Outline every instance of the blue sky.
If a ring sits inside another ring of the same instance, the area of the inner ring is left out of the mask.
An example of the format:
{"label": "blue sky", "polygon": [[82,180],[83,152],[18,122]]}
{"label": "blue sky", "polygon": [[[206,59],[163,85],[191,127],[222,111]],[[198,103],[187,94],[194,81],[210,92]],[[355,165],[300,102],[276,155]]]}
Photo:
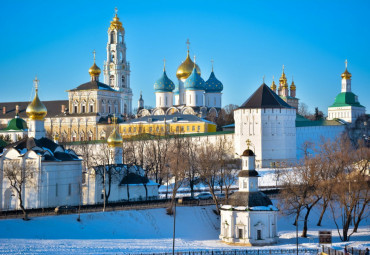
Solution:
{"label": "blue sky", "polygon": [[92,50],[96,49],[98,66],[102,68],[106,53],[107,31],[116,6],[126,32],[127,58],[131,65],[131,85],[134,95],[132,104],[135,108],[141,89],[146,105],[155,105],[153,84],[161,75],[165,57],[167,74],[176,83],[176,69],[186,57],[186,41],[189,37],[191,55],[196,55],[204,80],[209,77],[211,66],[210,60],[214,59],[215,74],[224,84],[223,105],[232,103],[240,105],[259,87],[265,74],[265,82],[270,85],[274,74],[276,82],[281,74],[281,68],[284,63],[289,84],[293,74],[297,90],[297,97],[312,109],[317,106],[326,113],[329,106],[340,91],[341,74],[344,70],[344,60],[349,59],[348,69],[352,74],[352,91],[359,96],[360,103],[370,109],[370,21],[368,17],[370,10],[370,1],[199,1],[22,1],[6,1],[2,0],[0,14],[0,62],[1,86],[0,101],[28,101],[31,96],[33,78],[37,74],[40,81],[40,100],[68,99],[66,91],[90,80],[88,70],[93,61]]}

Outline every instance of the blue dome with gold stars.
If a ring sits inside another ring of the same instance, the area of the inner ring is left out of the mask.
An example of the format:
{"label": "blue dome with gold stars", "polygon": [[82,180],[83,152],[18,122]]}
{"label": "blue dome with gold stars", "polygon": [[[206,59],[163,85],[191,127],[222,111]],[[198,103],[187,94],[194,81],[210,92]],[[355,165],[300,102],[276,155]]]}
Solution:
{"label": "blue dome with gold stars", "polygon": [[156,82],[155,81],[154,88],[155,92],[171,92],[173,91],[175,87],[174,83],[170,80],[166,74],[166,72],[164,69],[163,74]]}
{"label": "blue dome with gold stars", "polygon": [[209,78],[205,83],[205,92],[208,92],[213,93],[211,92],[217,93],[222,92],[223,88],[223,84],[217,79],[213,71],[212,71]]}
{"label": "blue dome with gold stars", "polygon": [[185,81],[184,86],[186,90],[204,90],[205,84],[204,80],[201,77],[197,71],[196,68],[193,68],[193,70],[191,74]]}

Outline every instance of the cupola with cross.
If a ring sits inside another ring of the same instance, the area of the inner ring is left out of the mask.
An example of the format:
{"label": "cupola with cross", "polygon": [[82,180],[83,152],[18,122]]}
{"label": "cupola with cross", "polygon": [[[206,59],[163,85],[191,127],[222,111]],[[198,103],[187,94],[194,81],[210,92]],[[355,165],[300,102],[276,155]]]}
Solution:
{"label": "cupola with cross", "polygon": [[130,87],[130,67],[129,63],[126,58],[126,45],[124,39],[125,31],[119,18],[117,14],[118,10],[119,9],[115,8],[115,15],[108,29],[107,58],[104,64],[104,82],[114,89],[114,90],[122,92],[122,112],[125,114],[130,114],[132,111],[132,91]]}

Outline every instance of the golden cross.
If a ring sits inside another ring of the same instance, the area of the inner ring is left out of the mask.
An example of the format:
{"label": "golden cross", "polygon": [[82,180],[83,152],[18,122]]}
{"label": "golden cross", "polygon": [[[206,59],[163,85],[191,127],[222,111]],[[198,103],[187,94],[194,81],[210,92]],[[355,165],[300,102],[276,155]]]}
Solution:
{"label": "golden cross", "polygon": [[187,46],[188,51],[190,47],[190,42],[188,38],[186,42]]}
{"label": "golden cross", "polygon": [[347,66],[348,62],[346,58],[345,63],[345,67],[347,70]]}
{"label": "golden cross", "polygon": [[166,59],[164,57],[163,62],[164,60],[164,66],[163,71],[165,71]]}
{"label": "golden cross", "polygon": [[118,12],[118,8],[116,7],[115,7],[115,12],[116,16]]}
{"label": "golden cross", "polygon": [[251,143],[250,139],[248,139],[246,141],[248,149],[247,147],[248,150],[250,148],[248,147],[252,144]]}
{"label": "golden cross", "polygon": [[38,86],[39,80],[38,81],[37,76],[36,74],[34,81],[34,85],[36,92],[38,90]]}
{"label": "golden cross", "polygon": [[284,74],[284,69],[285,67],[283,63],[282,67],[282,71]]}
{"label": "golden cross", "polygon": [[211,59],[212,67],[212,72],[214,71],[214,67],[213,69],[214,65],[214,61],[215,60]]}
{"label": "golden cross", "polygon": [[292,82],[294,82],[294,76],[292,74]]}
{"label": "golden cross", "polygon": [[273,76],[273,82],[274,80],[274,74]]}
{"label": "golden cross", "polygon": [[194,54],[194,65],[195,67],[196,60],[196,56]]}
{"label": "golden cross", "polygon": [[96,53],[95,48],[92,53],[93,53],[94,61],[95,64],[96,57]]}

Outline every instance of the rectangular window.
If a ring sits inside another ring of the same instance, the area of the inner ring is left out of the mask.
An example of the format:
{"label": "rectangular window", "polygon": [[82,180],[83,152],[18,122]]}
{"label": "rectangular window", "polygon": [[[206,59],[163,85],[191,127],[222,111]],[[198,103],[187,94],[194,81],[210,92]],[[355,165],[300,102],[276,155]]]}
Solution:
{"label": "rectangular window", "polygon": [[262,230],[257,230],[257,240],[262,240]]}
{"label": "rectangular window", "polygon": [[198,133],[200,130],[200,126],[198,126]]}
{"label": "rectangular window", "polygon": [[187,131],[191,130],[190,129],[189,125],[188,127],[187,125]]}
{"label": "rectangular window", "polygon": [[77,113],[78,109],[78,107],[76,106],[74,106],[74,113]]}
{"label": "rectangular window", "polygon": [[71,184],[69,184],[68,189],[68,196],[71,196]]}
{"label": "rectangular window", "polygon": [[192,126],[192,131],[195,131],[195,126]]}
{"label": "rectangular window", "polygon": [[90,105],[90,112],[93,112],[93,105]]}
{"label": "rectangular window", "polygon": [[55,196],[58,197],[58,184],[56,182],[56,189]]}
{"label": "rectangular window", "polygon": [[111,113],[111,107],[109,105],[108,109],[108,113]]}
{"label": "rectangular window", "polygon": [[243,237],[243,230],[244,229],[240,228],[239,227],[238,232],[239,239],[242,239]]}
{"label": "rectangular window", "polygon": [[83,106],[82,107],[82,113],[85,113],[85,108],[87,107]]}

